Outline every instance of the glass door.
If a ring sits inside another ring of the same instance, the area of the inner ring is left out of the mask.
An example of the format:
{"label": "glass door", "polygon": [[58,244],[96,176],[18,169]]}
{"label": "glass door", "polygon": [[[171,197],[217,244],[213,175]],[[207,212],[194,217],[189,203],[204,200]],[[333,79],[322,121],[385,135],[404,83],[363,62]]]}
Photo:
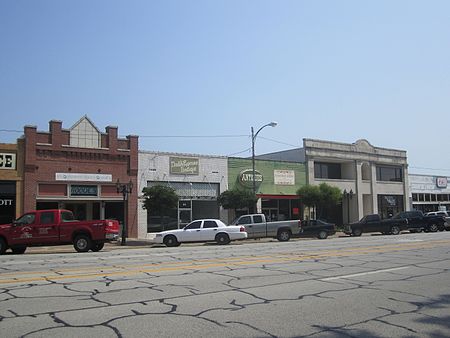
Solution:
{"label": "glass door", "polygon": [[182,228],[192,221],[192,204],[191,200],[180,200],[179,203],[178,215],[179,223],[179,228]]}

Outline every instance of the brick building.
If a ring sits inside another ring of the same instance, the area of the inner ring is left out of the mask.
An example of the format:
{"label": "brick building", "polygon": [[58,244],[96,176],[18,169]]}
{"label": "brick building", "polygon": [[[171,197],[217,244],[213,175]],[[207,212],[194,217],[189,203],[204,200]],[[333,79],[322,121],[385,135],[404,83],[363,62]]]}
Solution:
{"label": "brick building", "polygon": [[130,135],[124,139],[118,137],[118,128],[111,126],[106,127],[106,133],[101,133],[86,115],[69,129],[62,129],[62,122],[53,120],[49,122],[49,131],[39,131],[33,126],[24,126],[24,136],[18,140],[19,148],[22,144],[24,151],[24,197],[23,202],[24,210],[59,208],[65,208],[73,211],[76,217],[81,220],[100,219],[116,219],[123,221],[125,212],[124,208],[123,195],[117,192],[116,183],[132,183],[134,187],[132,192],[128,196],[127,206],[128,212],[127,222],[128,236],[137,238],[137,205],[136,180],[138,168],[138,137]]}

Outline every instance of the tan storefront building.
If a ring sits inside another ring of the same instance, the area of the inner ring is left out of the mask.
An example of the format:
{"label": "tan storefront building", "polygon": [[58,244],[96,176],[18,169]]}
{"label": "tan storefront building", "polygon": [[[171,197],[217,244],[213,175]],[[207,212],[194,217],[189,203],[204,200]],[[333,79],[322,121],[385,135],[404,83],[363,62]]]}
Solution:
{"label": "tan storefront building", "polygon": [[8,223],[17,218],[23,211],[23,198],[22,194],[23,188],[23,153],[21,144],[2,144],[0,146],[0,224]]}

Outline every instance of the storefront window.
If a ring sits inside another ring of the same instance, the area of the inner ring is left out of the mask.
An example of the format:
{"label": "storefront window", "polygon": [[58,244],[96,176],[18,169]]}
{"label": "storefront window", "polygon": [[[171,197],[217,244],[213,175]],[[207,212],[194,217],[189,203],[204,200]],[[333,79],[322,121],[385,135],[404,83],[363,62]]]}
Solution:
{"label": "storefront window", "polygon": [[329,163],[315,162],[314,164],[314,168],[315,178],[330,179],[340,179],[342,178],[341,171],[341,164],[337,163]]}
{"label": "storefront window", "polygon": [[398,182],[403,182],[402,168],[400,167],[389,167],[377,166],[376,171],[377,177],[377,181]]}
{"label": "storefront window", "polygon": [[404,211],[403,204],[403,196],[401,195],[378,195],[378,209],[379,213],[382,217],[383,218],[389,218],[400,212]]}
{"label": "storefront window", "polygon": [[16,207],[16,182],[0,182],[0,224],[4,224],[12,222],[16,217],[15,211]]}

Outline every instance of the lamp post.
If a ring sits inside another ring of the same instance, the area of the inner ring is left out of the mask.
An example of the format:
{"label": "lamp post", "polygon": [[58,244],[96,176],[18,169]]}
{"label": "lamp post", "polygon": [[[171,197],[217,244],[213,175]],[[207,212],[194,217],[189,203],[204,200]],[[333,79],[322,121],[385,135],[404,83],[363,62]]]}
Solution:
{"label": "lamp post", "polygon": [[348,193],[346,189],[344,189],[343,194],[344,198],[346,199],[347,209],[347,223],[350,223],[350,201],[352,198],[354,193],[353,192],[351,188],[349,192]]}
{"label": "lamp post", "polygon": [[124,219],[122,227],[121,242],[122,246],[126,245],[127,228],[128,208],[127,204],[128,200],[128,196],[131,192],[132,194],[133,184],[131,180],[127,183],[120,183],[119,179],[117,179],[116,186],[117,193],[122,193],[123,198],[124,210]]}
{"label": "lamp post", "polygon": [[[256,198],[256,191],[255,170],[255,144],[256,138],[260,131],[264,128],[269,126],[272,127],[276,127],[278,123],[273,121],[269,123],[264,125],[258,129],[256,133],[254,133],[254,129],[255,128],[251,127],[252,141],[252,182],[253,194]],[[255,213],[257,208],[255,204]]]}

